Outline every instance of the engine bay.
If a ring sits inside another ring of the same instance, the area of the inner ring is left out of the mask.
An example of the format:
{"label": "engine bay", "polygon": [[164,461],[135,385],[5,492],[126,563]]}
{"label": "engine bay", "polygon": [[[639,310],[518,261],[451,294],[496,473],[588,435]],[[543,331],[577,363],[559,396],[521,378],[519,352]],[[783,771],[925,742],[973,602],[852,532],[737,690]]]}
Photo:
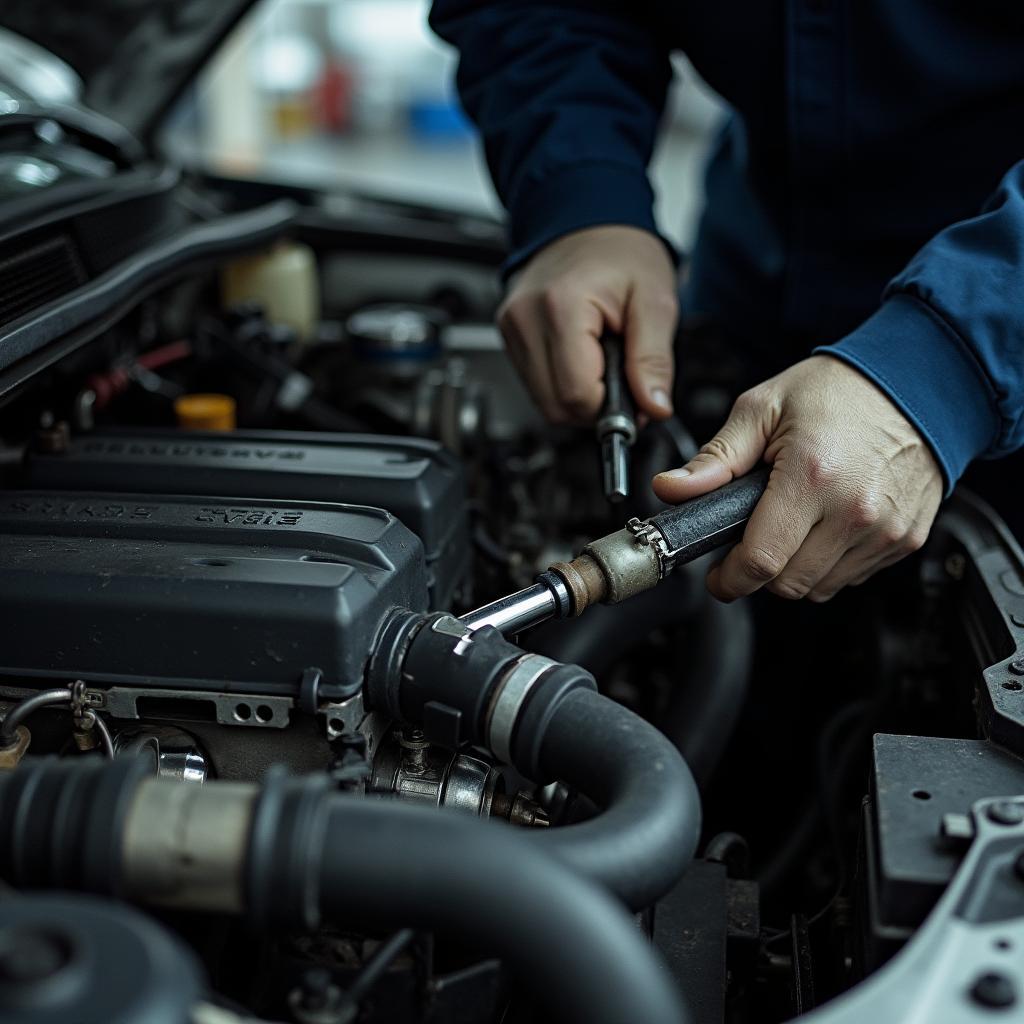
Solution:
{"label": "engine bay", "polygon": [[[11,321],[21,360],[4,361],[0,509],[0,880],[0,1002],[18,1021],[367,1022],[617,1021],[774,1022],[809,1013],[826,1022],[979,1018],[1024,996],[1013,953],[1024,940],[1018,851],[1024,850],[1024,560],[1017,542],[988,506],[966,493],[953,496],[921,556],[821,608],[763,600],[718,605],[702,587],[713,552],[677,567],[651,590],[528,629],[467,625],[472,610],[521,590],[615,532],[663,511],[644,483],[713,427],[739,386],[721,367],[690,367],[690,404],[682,420],[646,427],[635,444],[633,496],[623,509],[606,505],[590,433],[540,424],[488,323],[497,296],[468,241],[447,264],[424,242],[399,253],[307,214],[263,258],[296,243],[311,255],[321,306],[314,321],[288,322],[279,295],[234,295],[239,264],[202,246],[177,252],[175,278],[119,288],[106,308]],[[222,429],[204,428],[187,400],[213,395]],[[195,230],[226,239],[252,211]]]}

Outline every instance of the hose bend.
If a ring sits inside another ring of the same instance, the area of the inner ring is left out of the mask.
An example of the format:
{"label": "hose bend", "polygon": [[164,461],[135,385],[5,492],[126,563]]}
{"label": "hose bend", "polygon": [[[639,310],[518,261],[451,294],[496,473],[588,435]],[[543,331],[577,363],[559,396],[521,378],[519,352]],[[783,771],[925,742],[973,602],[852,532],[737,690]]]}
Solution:
{"label": "hose bend", "polygon": [[633,909],[647,908],[676,884],[693,857],[702,827],[699,795],[690,768],[668,738],[633,712],[597,693],[594,678],[579,666],[560,664],[512,645],[492,626],[472,630],[450,616],[403,613],[387,625],[368,674],[367,705],[398,720],[423,727],[428,740],[452,747],[465,743],[483,746],[526,778],[539,782],[561,779],[592,799],[602,811],[589,821],[530,836],[576,870],[605,887]]}
{"label": "hose bend", "polygon": [[624,909],[604,891],[507,825],[395,802],[366,800],[333,792],[325,776],[293,778],[272,771],[263,786],[213,781],[200,788],[144,775],[139,763],[119,758],[90,765],[27,759],[16,771],[0,776],[0,878],[18,886],[87,890],[177,909],[243,912],[258,925],[313,929],[323,920],[453,931],[503,959],[554,1019],[583,1024],[685,1024],[690,1020],[668,975]]}
{"label": "hose bend", "polygon": [[592,799],[602,810],[586,822],[530,834],[530,838],[586,877],[603,885],[635,910],[650,906],[676,884],[693,858],[699,840],[701,825],[701,808],[698,790],[689,768],[669,739],[647,722],[615,702],[592,691],[579,689],[565,695],[550,718],[541,746],[541,766],[547,776],[565,781]]}
{"label": "hose bend", "polygon": [[575,1022],[678,1024],[687,1019],[667,975],[626,913],[605,893],[506,826],[471,821],[424,808],[337,798],[331,808],[324,845],[331,854],[323,859],[320,871],[321,909],[333,921],[354,915],[382,924],[449,929],[500,955],[542,1001],[553,1019]]}

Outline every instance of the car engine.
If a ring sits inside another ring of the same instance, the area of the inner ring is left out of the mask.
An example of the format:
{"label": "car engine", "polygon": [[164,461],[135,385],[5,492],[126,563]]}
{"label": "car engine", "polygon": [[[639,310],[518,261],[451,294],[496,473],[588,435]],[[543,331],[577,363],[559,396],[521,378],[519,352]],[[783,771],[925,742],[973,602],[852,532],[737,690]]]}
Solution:
{"label": "car engine", "polygon": [[[953,496],[921,555],[822,609],[764,599],[722,606],[707,597],[702,579],[726,535],[712,515],[683,512],[693,542],[662,563],[649,526],[662,513],[645,480],[686,456],[719,419],[742,383],[723,360],[689,366],[683,419],[645,427],[634,445],[632,498],[616,508],[604,502],[593,434],[541,424],[515,379],[491,323],[498,244],[480,223],[434,223],[415,210],[333,211],[275,196],[271,205],[208,213],[131,268],[112,260],[0,316],[0,623],[0,1017],[17,1022],[228,1024],[245,1020],[435,1024],[542,1021],[701,1022],[979,1020],[1020,1003],[1024,925],[1024,556],[994,511],[967,492]],[[311,257],[317,317],[291,323],[273,287],[238,296],[238,275],[294,245]],[[537,586],[550,590],[550,621],[472,614]],[[12,273],[32,295],[58,250],[11,245]],[[135,185],[158,206],[166,184]]]}

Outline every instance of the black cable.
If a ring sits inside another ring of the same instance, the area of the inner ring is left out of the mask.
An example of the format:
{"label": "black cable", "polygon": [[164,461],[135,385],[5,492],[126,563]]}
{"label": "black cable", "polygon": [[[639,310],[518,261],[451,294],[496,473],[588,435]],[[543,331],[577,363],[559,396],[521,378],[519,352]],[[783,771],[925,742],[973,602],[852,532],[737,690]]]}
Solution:
{"label": "black cable", "polygon": [[17,742],[16,730],[30,715],[40,708],[56,704],[70,703],[72,699],[72,692],[70,688],[53,688],[42,691],[24,699],[9,710],[0,725],[0,748],[9,748]]}
{"label": "black cable", "polygon": [[658,428],[671,442],[683,463],[687,462],[695,457],[699,449],[693,437],[677,416],[674,415],[663,421],[658,421]]}
{"label": "black cable", "polygon": [[416,935],[413,929],[406,928],[398,931],[378,947],[365,963],[347,990],[348,997],[357,1004],[367,995],[384,974],[392,963],[411,942]]}
{"label": "black cable", "polygon": [[[818,777],[817,807],[809,816],[812,827],[800,830],[806,842],[814,836],[813,824],[817,822],[820,815],[824,820],[833,854],[836,859],[838,874],[834,891],[824,904],[806,919],[808,927],[817,923],[828,913],[842,893],[848,881],[849,867],[842,839],[841,823],[836,812],[838,803],[836,791],[846,779],[849,768],[863,740],[863,733],[878,702],[862,698],[840,708],[827,723],[819,736],[817,753]],[[765,938],[764,945],[771,945],[791,935],[790,929],[782,929]],[[830,757],[839,742],[839,735],[852,721],[857,726],[838,749],[838,753]],[[830,758],[839,768],[834,772],[828,772]],[[830,786],[829,778],[835,783]]]}
{"label": "black cable", "polygon": [[101,717],[97,713],[93,712],[95,727],[99,733],[102,747],[107,758],[112,759],[116,756],[112,737],[108,727]]}
{"label": "black cable", "polygon": [[502,547],[489,533],[483,523],[478,521],[473,527],[472,538],[474,543],[481,553],[492,562],[502,568],[508,569],[511,565],[513,560],[511,554]]}

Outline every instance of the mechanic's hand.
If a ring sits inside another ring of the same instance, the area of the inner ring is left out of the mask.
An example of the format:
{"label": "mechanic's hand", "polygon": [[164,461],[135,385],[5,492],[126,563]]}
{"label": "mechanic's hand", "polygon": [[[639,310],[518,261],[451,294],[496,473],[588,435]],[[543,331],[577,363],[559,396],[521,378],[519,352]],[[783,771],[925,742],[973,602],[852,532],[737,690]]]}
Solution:
{"label": "mechanic's hand", "polygon": [[564,235],[538,252],[515,277],[497,318],[512,360],[544,415],[553,423],[590,421],[598,414],[603,398],[603,355],[598,341],[605,329],[625,335],[625,372],[638,409],[659,420],[670,415],[673,372],[672,346],[678,309],[676,272],[664,244],[650,232],[627,226],[600,226]]}
{"label": "mechanic's hand", "polygon": [[764,587],[785,598],[826,601],[844,586],[857,584],[923,546],[943,496],[943,482],[939,467],[923,439],[883,392],[857,370],[832,357],[821,355],[809,358],[740,396],[723,428],[686,467],[655,476],[654,489],[662,501],[679,502],[711,491],[753,468],[762,459],[774,466],[767,489],[754,511],[740,543],[707,576],[712,595],[727,601]]}

